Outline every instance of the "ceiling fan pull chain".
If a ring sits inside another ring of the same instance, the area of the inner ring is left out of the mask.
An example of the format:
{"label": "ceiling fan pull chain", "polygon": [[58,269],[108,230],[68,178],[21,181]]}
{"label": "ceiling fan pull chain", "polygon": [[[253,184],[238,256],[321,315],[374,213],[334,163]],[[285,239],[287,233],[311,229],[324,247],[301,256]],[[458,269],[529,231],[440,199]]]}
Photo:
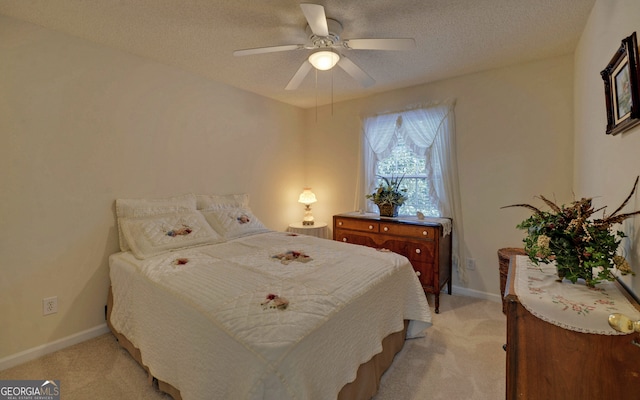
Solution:
{"label": "ceiling fan pull chain", "polygon": [[333,115],[334,107],[333,109],[334,103],[334,71],[332,68],[331,73],[331,116],[333,116]]}

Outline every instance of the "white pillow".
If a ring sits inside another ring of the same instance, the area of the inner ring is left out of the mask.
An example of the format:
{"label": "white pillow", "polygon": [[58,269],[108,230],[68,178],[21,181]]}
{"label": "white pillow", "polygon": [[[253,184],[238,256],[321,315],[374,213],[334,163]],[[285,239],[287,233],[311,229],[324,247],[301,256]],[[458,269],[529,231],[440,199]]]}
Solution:
{"label": "white pillow", "polygon": [[222,236],[226,239],[231,239],[240,237],[269,231],[248,208],[237,207],[235,208],[226,208],[207,210],[201,211],[209,224]]}
{"label": "white pillow", "polygon": [[156,215],[141,217],[121,218],[121,225],[124,235],[135,257],[139,259],[143,259],[169,251],[200,245],[218,243],[223,239],[211,227],[200,212],[195,211],[185,211],[168,214]]}
{"label": "white pillow", "polygon": [[119,233],[120,251],[128,251],[130,248],[122,232],[120,218],[139,217],[169,213],[179,211],[196,210],[197,199],[193,193],[184,195],[160,199],[116,199],[116,211]]}
{"label": "white pillow", "polygon": [[197,203],[197,210],[205,210],[227,208],[235,208],[240,207],[245,208],[249,208],[249,198],[248,194],[232,194],[228,195],[196,195]]}

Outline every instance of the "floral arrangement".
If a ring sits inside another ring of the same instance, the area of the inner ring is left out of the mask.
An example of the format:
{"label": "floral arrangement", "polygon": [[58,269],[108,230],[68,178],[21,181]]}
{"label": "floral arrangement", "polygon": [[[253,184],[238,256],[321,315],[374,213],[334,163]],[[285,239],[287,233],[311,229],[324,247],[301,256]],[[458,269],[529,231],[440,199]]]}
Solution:
{"label": "floral arrangement", "polygon": [[526,253],[533,263],[555,261],[560,279],[565,278],[574,283],[579,279],[584,279],[587,286],[592,287],[604,280],[610,281],[615,279],[612,269],[618,270],[621,274],[625,275],[633,272],[625,258],[617,253],[621,239],[627,235],[620,231],[612,232],[612,226],[640,213],[640,211],[622,214],[618,214],[629,201],[635,191],[638,184],[637,177],[632,191],[625,200],[611,215],[598,218],[590,218],[597,212],[606,208],[593,209],[592,198],[583,198],[566,205],[560,206],[541,195],[539,197],[552,211],[544,211],[528,204],[517,204],[504,207],[524,207],[533,211],[533,215],[516,226],[528,233],[524,240]]}
{"label": "floral arrangement", "polygon": [[287,299],[276,294],[268,294],[265,299],[261,304],[264,310],[269,309],[275,309],[284,310],[288,307],[289,303]]}
{"label": "floral arrangement", "polygon": [[188,225],[182,224],[182,228],[172,229],[166,232],[166,235],[171,237],[188,235],[188,234],[192,233],[192,229]]}
{"label": "floral arrangement", "polygon": [[298,261],[304,263],[313,260],[310,256],[300,251],[289,250],[283,253],[280,253],[272,256],[273,259],[279,259],[281,263],[286,265],[293,261]]}
{"label": "floral arrangement", "polygon": [[404,177],[404,176],[399,179],[393,177],[390,179],[380,176],[384,183],[381,182],[374,192],[366,195],[366,198],[372,200],[377,205],[388,205],[401,206],[407,199],[406,193],[407,189],[405,188],[400,189],[400,185]]}

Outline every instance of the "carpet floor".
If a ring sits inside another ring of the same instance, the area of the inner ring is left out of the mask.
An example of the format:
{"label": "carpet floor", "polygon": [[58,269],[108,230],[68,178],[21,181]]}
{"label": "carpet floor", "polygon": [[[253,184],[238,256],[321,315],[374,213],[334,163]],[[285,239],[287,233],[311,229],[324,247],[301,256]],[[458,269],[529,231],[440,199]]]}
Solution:
{"label": "carpet floor", "polygon": [[[506,341],[506,318],[502,313],[500,303],[470,297],[442,294],[440,298],[440,314],[433,313],[433,326],[427,329],[425,337],[408,340],[390,368],[383,376],[380,389],[374,400],[496,400],[505,398],[506,356],[502,346]],[[157,391],[149,381],[145,372],[117,342],[111,334],[106,334],[0,372],[0,380],[19,379],[31,380],[47,379],[60,381],[61,400],[171,400],[170,396]],[[433,298],[429,296],[429,302],[433,305]]]}

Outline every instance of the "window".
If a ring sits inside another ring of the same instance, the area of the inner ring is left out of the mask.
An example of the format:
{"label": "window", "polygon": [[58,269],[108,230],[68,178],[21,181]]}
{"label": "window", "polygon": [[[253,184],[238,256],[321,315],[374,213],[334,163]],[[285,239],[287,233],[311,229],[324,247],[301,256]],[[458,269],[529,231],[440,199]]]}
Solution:
{"label": "window", "polygon": [[396,145],[392,150],[390,156],[378,161],[376,168],[376,178],[375,187],[382,182],[382,177],[389,179],[402,177],[401,188],[406,188],[408,200],[399,208],[399,215],[415,215],[419,211],[426,215],[434,216],[438,216],[437,201],[430,195],[432,188],[427,176],[426,157],[420,157],[407,146],[404,139],[400,136]]}
{"label": "window", "polygon": [[464,239],[456,157],[454,105],[453,100],[398,112],[371,116],[363,120],[363,143],[362,152],[363,160],[362,179],[363,185],[361,190],[359,200],[366,210],[377,212],[377,207],[364,196],[373,192],[380,182],[380,176],[391,178],[403,177],[401,188],[407,188],[408,200],[399,210],[399,215],[414,216],[418,210],[426,216],[445,218],[451,218],[453,263],[457,267],[461,281],[466,281],[465,266],[460,264],[459,260],[464,259]]}
{"label": "window", "polygon": [[[445,215],[441,207],[437,189],[440,182],[442,172],[439,166],[438,156],[434,151],[438,128],[441,124],[433,121],[431,116],[424,109],[420,109],[366,118],[365,123],[365,180],[369,194],[383,181],[383,177],[387,179],[402,179],[400,187],[406,189],[408,200],[399,208],[399,216],[415,215],[419,211],[425,215],[437,217]],[[366,207],[371,211],[377,211],[376,206],[369,202]],[[440,114],[436,113],[435,118],[442,118]]]}

